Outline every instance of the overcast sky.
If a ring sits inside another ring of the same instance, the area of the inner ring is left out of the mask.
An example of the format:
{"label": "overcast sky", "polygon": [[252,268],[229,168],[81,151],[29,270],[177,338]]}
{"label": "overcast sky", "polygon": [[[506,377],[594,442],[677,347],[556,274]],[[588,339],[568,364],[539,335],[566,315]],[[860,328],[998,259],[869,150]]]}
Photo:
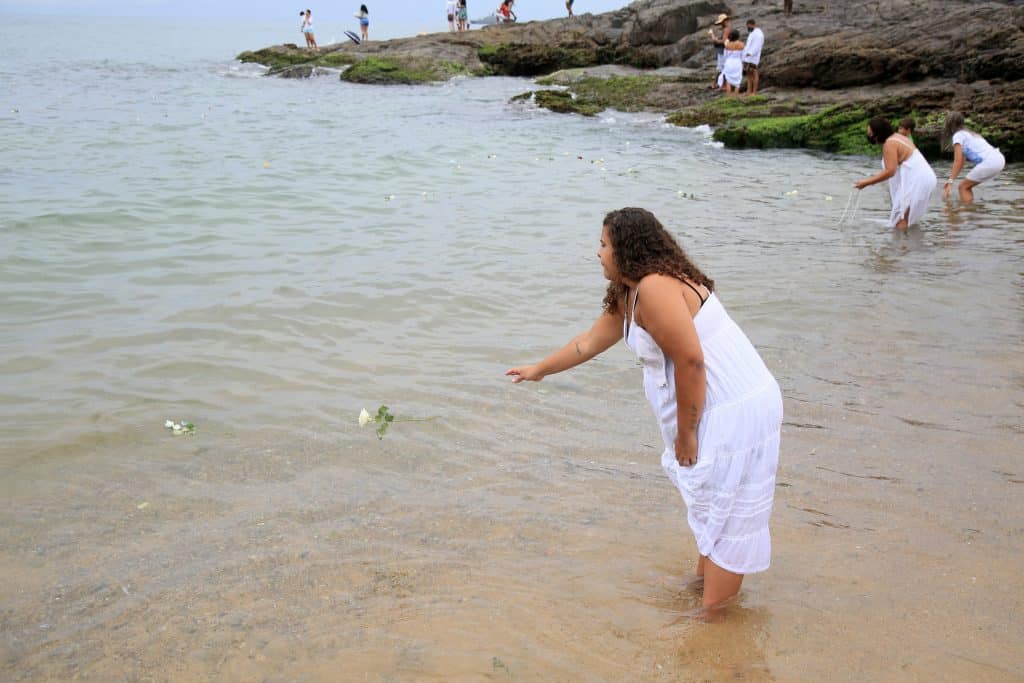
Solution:
{"label": "overcast sky", "polygon": [[[387,26],[430,26],[434,30],[440,30],[436,25],[446,28],[445,10],[446,0],[150,0],[0,0],[0,16],[35,14],[78,16],[216,17],[227,17],[239,22],[256,22],[293,21],[300,9],[311,8],[315,22],[354,22],[352,15],[363,1],[367,4],[371,19],[371,29],[375,26],[384,33]],[[515,11],[521,21],[566,16],[564,0],[516,0]],[[576,0],[574,10],[578,13],[589,12],[598,13],[617,9],[629,4],[629,0]],[[470,17],[475,18],[491,13],[501,0],[467,0]]]}

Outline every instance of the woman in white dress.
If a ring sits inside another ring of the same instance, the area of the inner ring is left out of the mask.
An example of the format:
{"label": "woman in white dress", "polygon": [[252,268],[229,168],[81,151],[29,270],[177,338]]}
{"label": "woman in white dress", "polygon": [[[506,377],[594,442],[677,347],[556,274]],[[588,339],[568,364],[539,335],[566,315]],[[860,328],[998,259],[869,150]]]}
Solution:
{"label": "woman in white dress", "polygon": [[728,96],[738,93],[742,78],[743,72],[742,54],[746,44],[739,39],[740,35],[739,29],[733,29],[729,34],[724,44],[724,58],[721,72],[718,78],[718,85],[720,89],[724,88]]}
{"label": "woman in white dress", "polygon": [[918,221],[925,214],[932,193],[937,185],[937,177],[928,163],[910,139],[893,131],[891,124],[885,117],[877,117],[870,120],[867,131],[868,141],[883,146],[882,170],[874,175],[856,182],[854,186],[859,189],[888,180],[892,204],[888,226],[904,230]]}
{"label": "woman in white dress", "polygon": [[998,175],[1005,166],[1005,158],[999,149],[993,147],[981,135],[966,128],[964,115],[959,112],[952,112],[947,115],[943,133],[943,144],[947,149],[951,144],[955,155],[949,179],[944,183],[943,198],[948,198],[952,186],[963,167],[966,159],[975,165],[958,187],[958,193],[961,201],[968,204],[974,201],[973,187]]}
{"label": "woman in white dress", "polygon": [[604,311],[591,328],[539,363],[507,369],[514,382],[537,381],[590,360],[622,339],[643,363],[645,392],[660,423],[664,446],[660,464],[682,495],[698,550],[696,573],[703,578],[703,607],[715,608],[738,593],[745,574],[766,570],[771,560],[768,523],[773,502],[782,415],[782,398],[778,385],[741,329],[732,321],[713,292],[715,283],[691,262],[676,241],[650,212],[639,208],[626,208],[609,213],[604,219],[598,256],[609,283],[604,300]]}

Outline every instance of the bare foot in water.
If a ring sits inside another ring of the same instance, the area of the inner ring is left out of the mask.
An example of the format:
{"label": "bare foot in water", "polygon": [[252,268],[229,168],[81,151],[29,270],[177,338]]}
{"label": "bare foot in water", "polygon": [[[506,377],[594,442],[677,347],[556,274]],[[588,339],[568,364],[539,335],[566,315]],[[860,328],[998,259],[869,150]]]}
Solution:
{"label": "bare foot in water", "polygon": [[725,612],[728,607],[736,602],[739,597],[734,595],[718,603],[708,606],[702,606],[687,611],[683,613],[671,623],[675,625],[686,622],[707,623],[716,623],[722,621],[725,617]]}

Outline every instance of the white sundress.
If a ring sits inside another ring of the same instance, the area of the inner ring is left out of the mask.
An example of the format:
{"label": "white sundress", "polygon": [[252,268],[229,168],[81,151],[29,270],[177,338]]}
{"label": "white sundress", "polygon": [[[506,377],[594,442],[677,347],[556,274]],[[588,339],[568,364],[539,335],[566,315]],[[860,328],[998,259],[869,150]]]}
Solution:
{"label": "white sundress", "polygon": [[[932,194],[937,184],[937,178],[933,170],[918,149],[914,149],[911,155],[902,163],[897,166],[896,174],[889,179],[889,187],[892,204],[888,227],[895,227],[909,208],[908,226],[914,224],[925,214]],[[910,148],[908,143],[897,138],[897,142]]]}
{"label": "white sundress", "polygon": [[727,81],[734,87],[739,87],[742,79],[743,66],[742,65],[742,50],[733,50],[725,49],[724,56],[718,79],[718,86],[722,87],[723,81]]}
{"label": "white sundress", "polygon": [[[716,296],[711,292],[693,321],[703,350],[706,373],[706,401],[698,427],[698,460],[691,468],[678,465],[674,449],[677,432],[677,406],[673,365],[647,331],[635,324],[634,313],[624,323],[624,341],[643,364],[645,392],[658,419],[665,447],[660,460],[664,471],[679,490],[687,506],[687,518],[700,554],[708,557],[717,565],[736,574],[749,574],[769,568],[771,547],[768,523],[773,503],[783,409],[779,386],[746,336],[728,315]],[[634,312],[639,291],[633,297]]]}

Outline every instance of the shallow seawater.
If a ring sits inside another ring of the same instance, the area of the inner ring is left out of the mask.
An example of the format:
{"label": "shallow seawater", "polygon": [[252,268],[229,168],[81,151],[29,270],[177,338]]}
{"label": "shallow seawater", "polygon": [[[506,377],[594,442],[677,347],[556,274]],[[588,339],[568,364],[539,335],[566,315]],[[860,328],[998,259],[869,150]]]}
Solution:
{"label": "shallow seawater", "polygon": [[[304,81],[266,79],[231,56],[271,41],[234,35],[230,50],[212,33],[142,23],[113,53],[95,55],[100,25],[81,19],[64,27],[60,53],[35,49],[11,26],[0,27],[0,302],[0,579],[0,669],[5,679],[528,680],[819,680],[830,674],[857,680],[1018,680],[1021,595],[1024,369],[1022,169],[1011,166],[967,208],[935,198],[927,219],[904,235],[887,230],[888,193],[868,188],[853,218],[839,224],[853,181],[876,169],[879,161],[796,151],[723,151],[702,131],[665,126],[657,116],[608,112],[593,119],[565,117],[508,101],[533,85],[522,79],[460,79],[434,87],[347,86],[331,75]],[[695,558],[682,501],[659,470],[660,438],[640,389],[640,369],[624,348],[540,384],[512,386],[502,372],[561,345],[598,315],[604,284],[595,254],[603,214],[621,206],[649,207],[678,236],[781,382],[787,413],[776,503],[773,569],[747,579],[740,600],[714,625],[686,619],[700,598],[684,588]],[[356,423],[358,412],[383,404],[400,417],[435,417],[425,423],[395,423],[382,441]],[[174,437],[165,419],[193,421],[195,435]],[[185,33],[194,40],[185,55],[170,48]]]}

